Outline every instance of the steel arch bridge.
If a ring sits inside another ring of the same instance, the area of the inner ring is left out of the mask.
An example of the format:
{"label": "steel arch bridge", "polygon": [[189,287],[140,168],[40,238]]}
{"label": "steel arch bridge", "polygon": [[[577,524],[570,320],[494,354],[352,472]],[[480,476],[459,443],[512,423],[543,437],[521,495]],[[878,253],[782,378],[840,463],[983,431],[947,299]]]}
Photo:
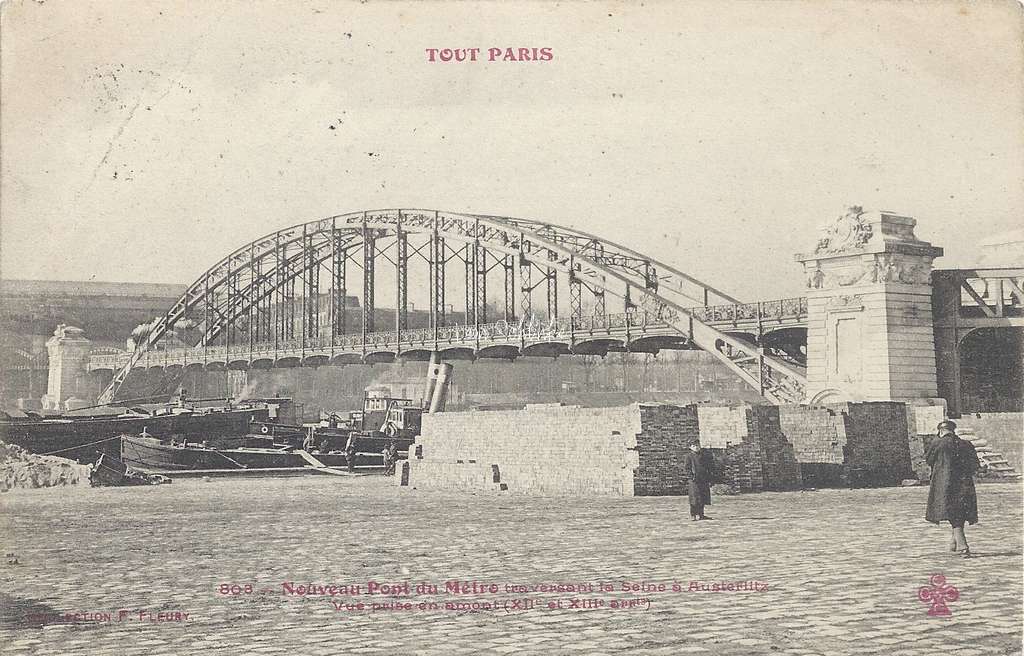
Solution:
{"label": "steel arch bridge", "polygon": [[[744,318],[761,321],[763,312],[774,318],[779,326],[799,325],[806,298],[747,305],[673,267],[621,245],[575,229],[524,219],[412,209],[391,209],[349,213],[295,225],[254,240],[223,258],[192,283],[166,314],[140,333],[133,353],[90,368],[117,369],[99,401],[110,402],[133,369],[155,363],[164,368],[203,366],[216,361],[231,369],[275,365],[265,354],[293,354],[297,364],[322,364],[352,361],[390,361],[394,358],[428,359],[433,351],[451,359],[479,357],[513,358],[520,355],[698,348],[708,351],[773,403],[802,402],[807,379],[779,349],[766,349],[726,329],[730,306],[733,329],[739,327],[737,307]],[[410,284],[425,286],[429,313],[426,327],[410,327]],[[392,327],[379,333],[377,303],[386,289],[394,306]],[[453,293],[465,296],[463,323],[456,326],[449,298]],[[350,319],[349,289],[361,289],[358,329]],[[608,314],[606,297],[621,299],[623,312]],[[383,291],[377,281],[386,275],[394,283]],[[568,303],[559,300],[559,288],[568,290]],[[171,347],[172,335],[188,343]]]}

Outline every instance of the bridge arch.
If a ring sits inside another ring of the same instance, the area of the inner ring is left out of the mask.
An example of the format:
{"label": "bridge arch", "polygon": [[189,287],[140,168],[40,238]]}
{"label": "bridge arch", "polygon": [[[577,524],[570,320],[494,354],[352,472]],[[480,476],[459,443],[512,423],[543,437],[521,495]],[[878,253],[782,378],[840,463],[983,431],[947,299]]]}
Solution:
{"label": "bridge arch", "polygon": [[[265,235],[233,251],[201,275],[153,327],[115,374],[100,401],[109,402],[132,370],[142,365],[175,326],[190,326],[192,337],[187,363],[234,363],[242,352],[252,367],[261,367],[272,350],[272,361],[335,362],[353,354],[363,362],[384,361],[405,351],[447,351],[454,357],[477,357],[483,347],[505,347],[491,352],[511,354],[518,338],[517,352],[572,353],[575,332],[585,327],[624,332],[624,343],[660,343],[646,332],[651,324],[662,326],[679,344],[706,349],[772,402],[801,401],[806,381],[796,366],[767,354],[748,340],[721,331],[706,320],[708,306],[737,303],[735,298],[671,266],[629,248],[578,230],[526,219],[411,209],[354,212],[303,223]],[[385,318],[376,305],[384,290],[394,307],[387,330],[379,330]],[[416,286],[427,301],[427,312],[416,315],[409,294]],[[461,327],[449,299],[454,291],[465,298]],[[621,300],[622,313],[608,314],[608,296]],[[488,321],[497,311],[505,328],[491,329]],[[359,288],[358,308],[352,307],[349,290]],[[391,287],[378,288],[386,270]]]}
{"label": "bridge arch", "polygon": [[1019,412],[1024,409],[1022,394],[1024,387],[1024,327],[1014,326],[974,327],[959,335],[959,343],[955,355],[959,361],[960,374],[959,383],[960,413],[986,412]]}

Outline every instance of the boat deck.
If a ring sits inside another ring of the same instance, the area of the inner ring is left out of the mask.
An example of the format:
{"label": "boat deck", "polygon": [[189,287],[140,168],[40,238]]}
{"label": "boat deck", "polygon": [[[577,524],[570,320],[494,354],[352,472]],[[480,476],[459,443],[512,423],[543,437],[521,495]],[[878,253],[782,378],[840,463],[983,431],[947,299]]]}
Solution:
{"label": "boat deck", "polygon": [[383,466],[357,466],[355,472],[350,472],[342,468],[304,466],[302,467],[267,468],[223,469],[181,470],[162,470],[134,467],[132,469],[149,474],[157,474],[167,476],[171,478],[197,478],[207,476],[230,476],[234,477],[249,476],[295,476],[307,474],[325,474],[357,477],[362,476],[374,475],[384,470]]}

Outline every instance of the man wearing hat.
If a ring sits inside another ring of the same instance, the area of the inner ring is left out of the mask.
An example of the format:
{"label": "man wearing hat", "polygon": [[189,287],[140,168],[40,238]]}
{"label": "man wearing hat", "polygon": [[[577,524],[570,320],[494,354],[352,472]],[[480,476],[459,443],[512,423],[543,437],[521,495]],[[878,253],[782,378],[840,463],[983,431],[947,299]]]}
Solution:
{"label": "man wearing hat", "polygon": [[930,490],[925,520],[936,524],[948,520],[952,527],[952,538],[949,550],[969,557],[970,551],[964,532],[965,523],[974,524],[978,522],[976,493],[973,477],[979,466],[975,448],[971,443],[960,438],[955,432],[956,424],[948,419],[937,424],[938,435],[927,447],[926,459],[931,469]]}
{"label": "man wearing hat", "polygon": [[690,445],[690,453],[686,454],[684,462],[684,470],[689,480],[688,498],[692,520],[706,520],[712,518],[704,516],[704,507],[711,504],[710,484],[712,471],[712,464],[710,460],[710,453],[703,451],[698,442]]}

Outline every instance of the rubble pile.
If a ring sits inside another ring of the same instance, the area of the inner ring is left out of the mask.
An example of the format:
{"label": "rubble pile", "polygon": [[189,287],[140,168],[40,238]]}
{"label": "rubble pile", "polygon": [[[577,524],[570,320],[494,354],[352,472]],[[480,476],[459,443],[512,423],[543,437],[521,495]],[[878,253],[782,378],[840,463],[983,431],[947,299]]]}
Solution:
{"label": "rubble pile", "polygon": [[59,457],[34,454],[19,446],[0,442],[0,492],[6,492],[15,488],[27,489],[49,487],[80,485],[88,485],[92,466],[79,464],[74,461]]}

